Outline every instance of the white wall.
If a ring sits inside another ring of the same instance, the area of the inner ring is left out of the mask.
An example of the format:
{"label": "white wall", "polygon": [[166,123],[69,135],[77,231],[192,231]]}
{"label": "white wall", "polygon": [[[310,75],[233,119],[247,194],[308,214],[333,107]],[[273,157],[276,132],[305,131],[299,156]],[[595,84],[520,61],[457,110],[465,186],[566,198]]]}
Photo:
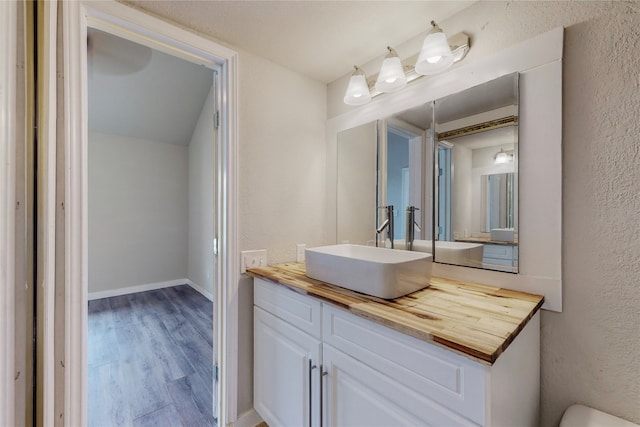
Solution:
{"label": "white wall", "polygon": [[[557,425],[564,409],[572,403],[580,402],[640,423],[640,286],[640,234],[638,223],[640,208],[640,160],[637,137],[640,132],[640,90],[637,73],[637,47],[640,42],[638,2],[478,2],[439,25],[450,34],[465,30],[470,35],[472,47],[465,62],[503,49],[559,26],[565,26],[563,85],[563,313],[542,311],[541,369],[542,426]],[[328,85],[328,108],[330,118],[350,109],[341,100],[348,80],[346,76]],[[413,54],[418,51],[422,36],[406,42]],[[365,72],[375,72],[383,58],[378,58]]]}
{"label": "white wall", "polygon": [[213,185],[214,171],[214,139],[213,117],[214,111],[213,90],[210,90],[199,117],[188,147],[188,232],[187,277],[199,289],[210,297],[214,295],[213,284],[213,276],[214,260],[213,249],[214,227],[214,189]]}
{"label": "white wall", "polygon": [[187,273],[188,199],[187,147],[140,139],[97,133],[89,133],[88,178],[89,209],[88,214],[89,240],[88,258],[89,292],[98,292],[185,278]]}
{"label": "white wall", "polygon": [[[239,51],[239,142],[240,166],[239,204],[240,209],[239,228],[241,250],[267,248],[269,264],[294,261],[296,243],[305,243],[310,247],[323,244],[324,223],[326,86],[255,55]],[[246,276],[239,283],[238,413],[251,409],[253,405],[253,349],[252,280]]]}

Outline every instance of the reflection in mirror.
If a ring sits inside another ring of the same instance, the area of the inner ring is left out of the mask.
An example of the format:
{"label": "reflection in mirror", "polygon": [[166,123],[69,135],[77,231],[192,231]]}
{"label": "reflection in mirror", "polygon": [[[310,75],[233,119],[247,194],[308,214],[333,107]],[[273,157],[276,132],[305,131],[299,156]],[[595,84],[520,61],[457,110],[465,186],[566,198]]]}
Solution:
{"label": "reflection in mirror", "polygon": [[514,73],[441,99],[434,101],[435,133],[434,155],[435,159],[434,178],[436,183],[434,198],[436,203],[434,227],[436,238],[433,249],[435,262],[517,273],[518,269],[518,237],[518,74]]}
{"label": "reflection in mirror", "polygon": [[[377,206],[382,207],[393,206],[393,210],[389,209],[378,209],[378,224],[394,224],[393,234],[384,229],[377,233],[376,245],[401,249],[411,248],[413,240],[424,240],[430,234],[431,226],[430,203],[427,203],[425,177],[430,177],[431,173],[425,173],[425,167],[432,164],[429,138],[432,120],[431,104],[403,111],[378,122],[378,185]],[[387,223],[392,211],[393,220]]]}
{"label": "reflection in mirror", "polygon": [[404,111],[387,118],[339,132],[337,138],[337,242],[390,247],[401,249],[407,247],[407,237],[421,241],[431,238],[431,173],[425,170],[433,164],[430,138],[432,115],[431,103]]}
{"label": "reflection in mirror", "polygon": [[377,163],[376,143],[377,139],[377,122],[371,122],[358,127],[339,132],[337,139],[337,242],[367,245],[374,245],[376,237],[376,205]]}
{"label": "reflection in mirror", "polygon": [[506,173],[483,175],[481,182],[481,198],[482,208],[481,212],[483,216],[481,232],[490,232],[491,229],[508,228],[514,228],[514,198],[515,194],[514,177],[514,172]]}

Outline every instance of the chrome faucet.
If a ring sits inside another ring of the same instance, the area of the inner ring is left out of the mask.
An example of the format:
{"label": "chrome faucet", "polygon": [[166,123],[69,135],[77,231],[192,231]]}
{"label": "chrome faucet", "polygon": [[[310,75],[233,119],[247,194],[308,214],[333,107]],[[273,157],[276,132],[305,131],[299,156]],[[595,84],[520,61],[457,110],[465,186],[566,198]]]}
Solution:
{"label": "chrome faucet", "polygon": [[387,235],[391,245],[391,249],[395,248],[394,247],[394,206],[392,205],[384,206],[378,208],[380,209],[386,209],[387,216],[386,220],[376,229],[377,234],[381,234],[384,229],[387,228]]}
{"label": "chrome faucet", "polygon": [[421,230],[420,226],[417,223],[415,219],[415,211],[420,209],[413,206],[408,206],[406,210],[406,224],[405,237],[406,249],[412,252],[413,248],[413,244],[415,237],[415,231],[416,227],[420,232]]}

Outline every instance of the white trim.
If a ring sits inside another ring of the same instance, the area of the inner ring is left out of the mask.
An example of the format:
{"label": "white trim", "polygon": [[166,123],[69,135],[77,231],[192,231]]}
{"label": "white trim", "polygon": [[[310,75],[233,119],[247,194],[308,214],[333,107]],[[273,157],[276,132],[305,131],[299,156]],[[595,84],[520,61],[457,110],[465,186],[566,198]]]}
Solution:
{"label": "white trim", "polygon": [[[526,142],[520,145],[520,187],[527,186],[520,193],[520,227],[521,233],[520,270],[519,274],[503,273],[434,263],[432,271],[434,275],[495,285],[518,290],[545,294],[544,309],[562,311],[562,217],[561,213],[562,197],[561,161],[562,157],[562,90],[563,27],[559,27],[510,48],[454,68],[447,72],[412,82],[410,86],[402,91],[379,97],[370,103],[327,121],[327,140],[326,205],[327,243],[336,242],[337,207],[335,194],[337,171],[336,153],[338,132],[391,116],[393,114],[466,89],[490,80],[515,72],[521,72],[521,84],[531,93],[536,91],[527,83],[535,81],[538,86],[542,80],[548,87],[546,100],[539,93],[537,105],[531,105],[530,101],[521,99],[521,113],[520,142],[527,138],[534,143],[526,147]],[[542,184],[536,185],[536,180],[541,180]]]}
{"label": "white trim", "polygon": [[10,426],[15,424],[15,270],[15,182],[16,174],[15,151],[16,90],[17,14],[17,1],[0,2],[0,345],[3,349],[0,353],[0,425]]}
{"label": "white trim", "polygon": [[38,162],[40,170],[38,177],[38,187],[41,188],[38,198],[41,204],[38,215],[38,224],[39,244],[38,251],[42,251],[38,261],[42,268],[38,273],[38,283],[44,298],[43,305],[43,313],[37,314],[43,317],[41,336],[43,349],[42,388],[43,401],[42,414],[44,425],[54,425],[55,419],[55,301],[55,268],[56,184],[57,97],[56,50],[57,18],[57,4],[50,2],[43,2],[43,32],[42,73],[38,72],[43,78],[43,93],[39,95],[38,115],[42,121],[38,126]]}
{"label": "white trim", "polygon": [[87,117],[86,78],[86,51],[85,47],[86,33],[86,21],[80,2],[62,2],[63,12],[64,103],[65,153],[65,297],[65,345],[64,364],[65,368],[64,407],[64,426],[76,426],[87,425],[87,316],[88,250],[87,205],[87,121],[82,119]]}
{"label": "white trim", "polygon": [[187,278],[183,279],[176,279],[168,281],[150,283],[146,284],[131,286],[109,290],[92,292],[88,292],[88,300],[93,300],[118,296],[159,289],[181,285],[191,285],[191,282]]}
{"label": "white trim", "polygon": [[185,283],[210,301],[212,302],[214,301],[214,297],[213,293],[197,284],[189,279],[185,279]]}
{"label": "white trim", "polygon": [[237,122],[237,52],[115,1],[103,2],[62,2],[64,23],[65,127],[66,184],[65,205],[66,260],[65,289],[66,313],[65,322],[65,426],[87,425],[86,348],[87,311],[87,163],[86,159],[87,111],[86,54],[84,42],[88,25],[120,35],[129,39],[208,66],[221,65],[222,118],[217,150],[218,193],[221,199],[216,217],[218,221],[217,230],[220,249],[216,258],[218,279],[214,310],[216,314],[218,339],[217,358],[221,369],[218,393],[220,406],[218,416],[219,424],[224,426],[235,420],[237,412],[237,299],[239,275],[237,244],[238,235],[237,214],[238,210],[237,189],[238,185]]}
{"label": "white trim", "polygon": [[254,427],[259,424],[263,422],[263,420],[258,413],[253,409],[249,409],[251,410],[245,412],[238,417],[236,421],[232,423],[232,427]]}

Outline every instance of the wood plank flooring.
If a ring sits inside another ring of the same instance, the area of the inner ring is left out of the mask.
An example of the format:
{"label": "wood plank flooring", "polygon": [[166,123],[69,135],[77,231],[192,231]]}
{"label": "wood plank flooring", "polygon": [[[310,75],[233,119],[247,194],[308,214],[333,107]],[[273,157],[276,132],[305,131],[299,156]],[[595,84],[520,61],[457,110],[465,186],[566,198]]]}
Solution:
{"label": "wood plank flooring", "polygon": [[89,301],[88,324],[88,419],[90,427],[130,426],[134,427],[217,426],[213,411],[213,329],[212,325],[213,303],[187,285]]}

